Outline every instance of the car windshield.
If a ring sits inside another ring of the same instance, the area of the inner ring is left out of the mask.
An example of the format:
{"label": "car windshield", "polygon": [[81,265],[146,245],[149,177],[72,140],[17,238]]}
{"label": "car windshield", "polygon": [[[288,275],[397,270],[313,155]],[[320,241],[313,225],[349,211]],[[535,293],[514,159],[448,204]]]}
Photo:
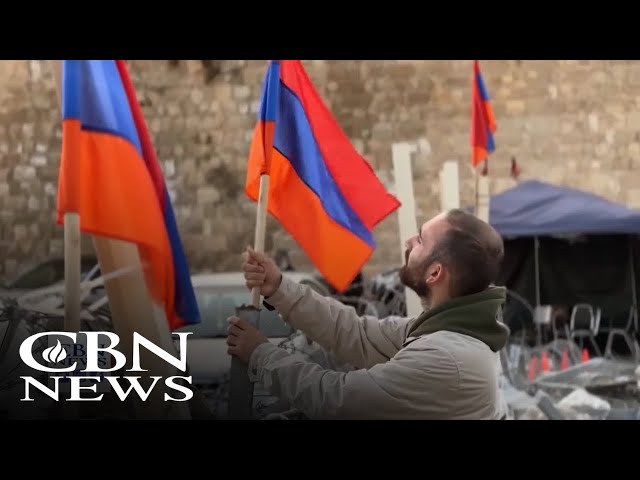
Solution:
{"label": "car windshield", "polygon": [[[234,315],[238,306],[250,304],[251,300],[249,291],[243,286],[237,288],[225,286],[220,288],[212,287],[198,287],[194,289],[201,317],[201,323],[196,325],[184,327],[176,331],[183,332],[193,332],[193,337],[227,337],[227,318]],[[269,311],[263,308],[260,312],[259,321],[259,330],[268,337],[285,337],[291,334],[292,330],[275,311]]]}

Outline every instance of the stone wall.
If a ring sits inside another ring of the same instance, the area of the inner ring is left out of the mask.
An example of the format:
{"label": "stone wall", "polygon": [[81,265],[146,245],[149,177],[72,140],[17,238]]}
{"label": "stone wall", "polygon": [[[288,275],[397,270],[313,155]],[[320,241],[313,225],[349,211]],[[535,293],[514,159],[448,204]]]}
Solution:
{"label": "stone wall", "polygon": [[[248,148],[259,102],[260,87],[265,68],[265,61],[129,61],[129,67],[164,171],[192,272],[237,269],[239,252],[254,239],[255,206],[242,193]],[[510,159],[515,156],[522,171],[521,179],[533,178],[578,187],[634,207],[640,207],[640,61],[562,61],[503,60],[480,62],[498,125],[496,153],[489,159],[493,194],[513,186],[515,181],[509,177]],[[474,193],[473,173],[470,164],[469,130],[472,61],[466,60],[436,61],[342,61],[304,60],[304,66],[342,127],[388,187],[393,188],[391,143],[414,140],[420,146],[414,162],[415,186],[420,220],[437,213],[439,206],[438,170],[445,160],[457,160],[460,166],[462,203],[471,204]],[[62,228],[55,225],[55,205],[61,133],[56,90],[48,61],[0,61],[0,278],[11,278],[20,270],[50,256],[62,254]],[[364,273],[372,273],[400,262],[396,214],[380,224],[374,233],[379,245]],[[271,219],[268,225],[267,248],[292,247],[294,263],[309,265],[290,237]]]}

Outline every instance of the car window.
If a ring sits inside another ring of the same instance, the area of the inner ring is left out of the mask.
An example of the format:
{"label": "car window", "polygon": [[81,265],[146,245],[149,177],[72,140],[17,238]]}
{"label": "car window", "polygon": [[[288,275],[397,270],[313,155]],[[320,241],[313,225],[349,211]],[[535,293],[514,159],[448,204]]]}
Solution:
{"label": "car window", "polygon": [[[201,323],[196,325],[183,327],[177,331],[192,331],[194,336],[217,337],[223,337],[227,335],[227,318],[236,314],[236,307],[251,303],[250,294],[244,286],[239,288],[223,287],[217,289],[213,287],[198,287],[194,289],[201,317]],[[293,331],[275,311],[269,311],[263,308],[260,312],[259,321],[259,330],[268,337],[286,337]]]}

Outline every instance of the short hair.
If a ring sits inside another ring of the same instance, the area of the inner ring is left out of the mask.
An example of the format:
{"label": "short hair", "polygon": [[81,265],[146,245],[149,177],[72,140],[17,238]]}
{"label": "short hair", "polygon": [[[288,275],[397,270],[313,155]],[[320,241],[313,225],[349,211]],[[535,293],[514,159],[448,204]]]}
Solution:
{"label": "short hair", "polygon": [[436,244],[432,253],[427,260],[428,265],[437,260],[448,268],[450,275],[450,296],[455,297],[473,294],[484,290],[496,281],[504,256],[504,246],[502,238],[492,226],[475,216],[460,209],[454,209],[447,212],[445,218],[449,225],[448,229],[436,240]]}

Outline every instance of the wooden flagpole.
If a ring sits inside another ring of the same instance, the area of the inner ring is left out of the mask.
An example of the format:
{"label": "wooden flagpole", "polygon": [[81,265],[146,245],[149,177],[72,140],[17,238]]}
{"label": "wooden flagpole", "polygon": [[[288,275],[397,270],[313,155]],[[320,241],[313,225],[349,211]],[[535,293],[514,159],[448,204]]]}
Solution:
{"label": "wooden flagpole", "polygon": [[[246,363],[234,355],[231,359],[229,389],[229,399],[228,408],[229,418],[236,420],[245,420],[253,418],[254,410],[253,406],[254,392],[254,385],[249,378]],[[266,225],[268,208],[269,180],[269,167],[271,151],[264,151],[266,167],[262,169],[259,186],[254,244],[253,249],[257,252],[264,253],[266,232]],[[260,328],[261,293],[259,287],[254,287],[251,292],[251,305],[243,305],[236,308],[236,315],[257,329]],[[265,88],[269,88],[269,79],[267,78]],[[274,92],[276,96],[272,97],[271,101],[278,97]],[[263,138],[263,143],[268,139]]]}
{"label": "wooden flagpole", "polygon": [[[80,298],[81,268],[81,249],[80,218],[78,212],[66,212],[64,218],[64,330],[71,332],[79,332],[81,327],[80,316]],[[53,72],[57,87],[56,92],[58,96],[59,104],[62,105],[62,94],[61,90],[62,82],[62,65],[60,61],[53,61]]]}
{"label": "wooden flagpole", "polygon": [[[228,410],[229,418],[233,420],[248,420],[253,418],[254,412],[253,406],[254,398],[254,385],[249,378],[246,363],[236,356],[231,357]],[[254,248],[255,252],[264,252],[264,248],[266,233],[266,226],[269,182],[269,173],[263,173],[260,178],[259,190],[257,206],[257,213]],[[241,306],[236,308],[236,315],[258,329],[261,306],[261,296],[259,288],[254,287],[251,292],[252,301],[250,306]]]}
{"label": "wooden flagpole", "polygon": [[479,217],[479,189],[478,180],[479,176],[477,170],[477,166],[472,166],[473,173],[474,177],[474,197],[475,215]]}
{"label": "wooden flagpole", "polygon": [[[257,217],[256,221],[254,249],[257,252],[264,252],[266,232],[267,209],[268,201],[269,177],[269,173],[260,175],[259,193],[257,207]],[[260,298],[261,297],[259,288],[255,287],[252,290],[252,306],[259,310],[261,306]]]}
{"label": "wooden flagpole", "polygon": [[481,219],[487,223],[489,223],[489,213],[490,191],[490,187],[489,174],[485,175],[477,175],[477,216]]}
{"label": "wooden flagpole", "polygon": [[[177,356],[176,348],[173,342],[164,313],[152,303],[146,286],[143,269],[137,247],[131,243],[99,236],[92,236],[102,276],[123,269],[131,269],[130,273],[110,279],[105,284],[114,328],[120,339],[119,349],[127,356],[127,368],[130,368],[133,351],[133,333],[138,333],[165,350]],[[170,392],[163,381],[169,376],[184,374],[151,352],[142,348],[140,354],[141,366],[148,371],[137,373],[146,381],[141,383],[146,390],[151,386],[151,376],[161,376],[145,403],[133,391],[128,398],[133,398],[136,419],[191,419],[189,409],[185,402],[164,402],[164,394],[169,393],[173,397],[181,395]],[[58,98],[62,101],[62,65],[60,60],[52,60],[54,75],[57,85]],[[78,251],[80,247],[80,232],[78,223]],[[79,271],[78,267],[78,279],[77,286],[79,299]],[[65,215],[65,239],[67,225]],[[124,381],[124,390],[129,387]],[[65,283],[72,281],[65,277]]]}

